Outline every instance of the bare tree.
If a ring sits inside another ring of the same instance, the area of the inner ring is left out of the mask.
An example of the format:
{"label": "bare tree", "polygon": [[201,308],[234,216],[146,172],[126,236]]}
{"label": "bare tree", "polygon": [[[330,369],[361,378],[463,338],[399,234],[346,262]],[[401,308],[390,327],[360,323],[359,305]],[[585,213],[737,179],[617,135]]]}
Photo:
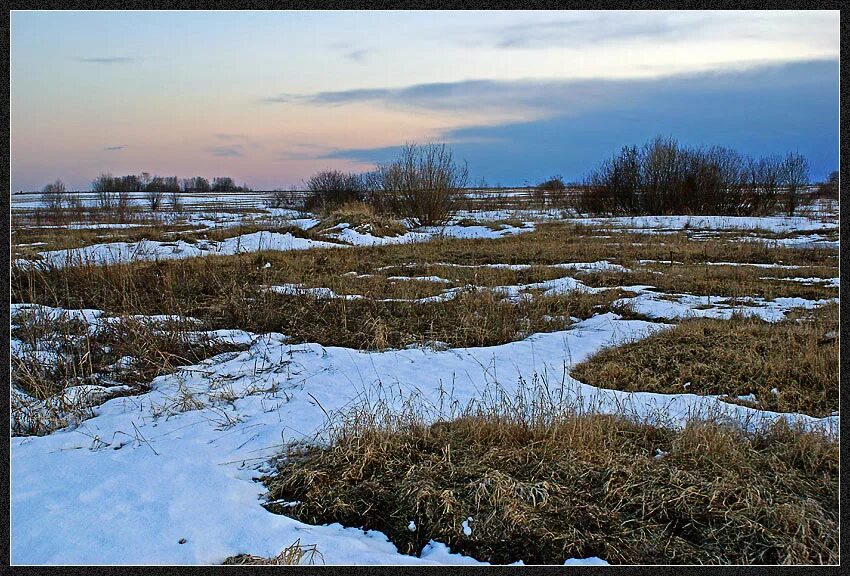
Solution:
{"label": "bare tree", "polygon": [[208,192],[212,189],[209,182],[206,178],[199,176],[195,176],[197,177],[182,179],[181,186],[184,192],[191,193],[201,193]]}
{"label": "bare tree", "polygon": [[182,211],[182,206],[179,188],[178,190],[172,190],[169,196],[170,207],[173,212],[178,212]]}
{"label": "bare tree", "polygon": [[105,211],[111,211],[118,203],[118,185],[115,178],[110,174],[101,174],[92,182],[92,189],[96,194],[98,207]]}
{"label": "bare tree", "polygon": [[160,188],[149,188],[145,194],[147,201],[151,211],[157,211],[160,207],[164,197],[166,193]]}
{"label": "bare tree", "polygon": [[57,179],[55,182],[48,184],[43,188],[41,196],[41,202],[48,210],[57,211],[67,204],[67,198],[65,185],[62,181]]}
{"label": "bare tree", "polygon": [[579,196],[578,208],[593,213],[661,214],[683,213],[751,215],[768,213],[776,209],[784,188],[786,193],[788,214],[793,214],[808,178],[808,162],[800,155],[792,152],[783,158],[773,156],[756,159],[744,157],[733,150],[716,146],[707,149],[681,146],[674,139],[658,137],[641,147],[626,147],[589,174]]}
{"label": "bare tree", "polygon": [[233,179],[229,177],[215,177],[211,185],[211,191],[218,192],[223,192],[238,191],[239,187],[235,183]]}
{"label": "bare tree", "polygon": [[793,152],[789,152],[785,157],[781,165],[781,177],[786,193],[786,209],[789,216],[793,216],[800,202],[800,195],[804,188],[808,185],[809,173],[809,167],[807,159],[799,153]]}
{"label": "bare tree", "polygon": [[[266,206],[270,208],[282,208],[293,207],[296,205],[297,193],[281,188],[276,188],[271,194],[270,198],[265,201]],[[304,203],[306,206],[306,198]]]}

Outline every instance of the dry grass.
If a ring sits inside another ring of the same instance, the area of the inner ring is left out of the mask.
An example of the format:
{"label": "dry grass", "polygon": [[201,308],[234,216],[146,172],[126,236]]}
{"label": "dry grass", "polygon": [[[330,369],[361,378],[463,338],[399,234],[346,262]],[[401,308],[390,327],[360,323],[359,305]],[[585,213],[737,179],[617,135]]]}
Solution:
{"label": "dry grass", "polygon": [[[552,322],[545,317],[584,317],[607,309],[619,293],[613,289],[598,295],[573,294],[530,303],[509,303],[486,290],[469,290],[450,301],[425,303],[412,301],[441,294],[443,290],[530,284],[577,273],[550,266],[562,263],[607,260],[629,266],[637,259],[671,259],[685,263],[680,271],[657,267],[663,273],[635,272],[631,275],[581,274],[581,281],[608,287],[641,280],[648,284],[669,286],[683,292],[713,290],[717,293],[824,296],[835,290],[757,277],[781,275],[773,269],[698,266],[698,262],[725,261],[820,265],[819,274],[831,275],[837,262],[835,251],[765,248],[762,244],[688,240],[684,235],[663,236],[616,233],[611,239],[580,226],[547,224],[530,233],[488,240],[437,239],[427,243],[216,256],[170,261],[39,269],[12,266],[12,302],[32,302],[67,308],[93,308],[116,313],[192,315],[201,319],[208,328],[241,328],[255,332],[280,331],[298,339],[363,348],[378,348],[440,341],[454,345],[487,345],[518,339],[532,331],[558,330],[567,324],[563,320]],[[269,291],[267,287],[286,284],[328,288],[340,295],[359,295],[363,299],[349,300],[280,295]],[[434,276],[448,279],[449,283],[414,280],[390,280],[394,276]],[[522,264],[531,266],[523,271],[479,266],[487,264]]]}
{"label": "dry grass", "polygon": [[[203,240],[218,242],[241,235],[245,235],[258,232],[271,233],[289,233],[296,237],[309,238],[318,238],[314,231],[306,231],[285,221],[264,219],[247,219],[238,225],[207,228],[185,223],[166,223],[152,219],[141,219],[130,222],[133,226],[116,228],[69,228],[60,225],[40,226],[26,226],[27,220],[20,220],[13,223],[12,238],[12,258],[39,259],[38,252],[79,248],[96,244],[119,242],[133,243],[145,240],[156,242],[174,242],[181,240],[185,242],[194,243]],[[108,224],[108,222],[92,224]]]}
{"label": "dry grass", "polygon": [[352,229],[362,233],[367,233],[377,237],[396,236],[405,234],[408,230],[401,222],[386,215],[379,214],[372,205],[365,202],[349,201],[325,214],[316,229],[319,233],[344,223],[349,224]]}
{"label": "dry grass", "polygon": [[[514,302],[505,300],[503,294],[485,289],[465,288],[462,275],[452,285],[427,281],[389,280],[399,269],[375,270],[383,266],[370,266],[371,276],[360,278],[339,272],[358,268],[346,252],[357,252],[363,257],[363,250],[348,249],[314,251],[310,254],[266,253],[228,257],[211,256],[198,259],[40,270],[14,269],[13,298],[21,302],[37,302],[65,308],[91,308],[126,314],[167,314],[196,317],[209,329],[236,327],[259,333],[272,331],[284,333],[298,340],[369,349],[438,343],[454,346],[476,346],[498,344],[523,338],[532,333],[563,329],[571,323],[570,317],[586,318],[609,309],[613,301],[625,295],[616,289],[597,294],[574,293]],[[267,287],[291,283],[329,288],[338,294],[357,294],[365,297],[351,300],[275,294]],[[502,280],[541,280],[567,273],[541,268],[518,272],[483,269],[478,279],[498,286]],[[458,291],[448,299],[422,302],[422,298],[438,295],[454,286]],[[461,275],[468,274],[467,269],[457,269]]]}
{"label": "dry grass", "polygon": [[[414,411],[377,419],[361,412],[340,424],[329,447],[283,460],[276,475],[265,478],[270,500],[269,509],[313,524],[336,523],[383,531],[403,553],[418,554],[431,539],[446,543],[452,550],[494,563],[560,564],[567,559],[598,556],[612,563],[729,564],[835,563],[838,559],[838,444],[819,433],[799,431],[782,422],[750,434],[728,425],[696,420],[678,431],[614,416],[560,413],[543,419],[509,410],[475,412],[428,426]],[[276,500],[299,501],[295,507],[276,506]],[[471,536],[462,531],[462,522],[470,517]]]}
{"label": "dry grass", "polygon": [[571,370],[571,375],[581,381],[598,387],[632,391],[713,395],[728,395],[731,401],[748,404],[737,400],[738,396],[755,394],[758,408],[782,412],[800,412],[817,416],[828,415],[839,409],[838,353],[838,305],[832,304],[806,313],[800,312],[774,325],[757,319],[734,317],[730,320],[694,319],[684,321],[673,328],[632,343],[604,350]]}
{"label": "dry grass", "polygon": [[822,283],[806,284],[783,279],[802,277],[832,278],[838,276],[837,268],[819,267],[792,269],[709,265],[702,263],[682,264],[677,262],[670,265],[659,263],[644,265],[633,263],[634,269],[628,272],[594,272],[582,275],[581,280],[589,286],[610,286],[651,285],[664,292],[733,297],[757,296],[767,299],[783,297],[797,297],[816,300],[838,297],[838,288]]}
{"label": "dry grass", "polygon": [[[174,372],[178,367],[195,363],[224,352],[242,350],[244,346],[222,342],[193,331],[189,325],[175,321],[155,323],[131,317],[116,317],[92,332],[88,324],[78,319],[26,310],[12,318],[11,336],[23,345],[11,355],[11,383],[18,392],[12,406],[12,434],[41,435],[91,416],[91,407],[113,397],[143,393],[149,389],[150,381],[160,375]],[[79,386],[92,386],[112,388],[112,392],[66,397],[65,390]]]}
{"label": "dry grass", "polygon": [[[178,238],[193,238],[196,230],[190,225],[169,225],[158,223],[147,223],[143,221],[137,225],[127,228],[77,228],[15,228],[12,233],[12,258],[23,257],[37,258],[35,253],[48,251],[79,248],[99,243],[122,242],[135,242],[146,239],[153,241],[172,241]],[[37,246],[26,246],[37,242]]]}
{"label": "dry grass", "polygon": [[222,565],[242,565],[265,566],[315,564],[317,559],[321,561],[323,557],[315,545],[301,545],[300,539],[295,542],[283,550],[277,556],[269,558],[247,554],[241,554],[229,557],[223,561]]}

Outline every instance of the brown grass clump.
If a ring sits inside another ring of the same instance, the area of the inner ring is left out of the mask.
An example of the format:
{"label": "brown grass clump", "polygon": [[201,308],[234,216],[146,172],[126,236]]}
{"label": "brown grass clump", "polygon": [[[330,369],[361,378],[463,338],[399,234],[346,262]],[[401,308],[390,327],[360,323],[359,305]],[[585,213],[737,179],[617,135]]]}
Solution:
{"label": "brown grass clump", "polygon": [[404,235],[408,230],[401,222],[386,215],[378,213],[373,206],[365,202],[355,201],[349,201],[325,214],[316,230],[324,231],[344,223],[349,224],[352,229],[362,233],[366,233],[379,237]]}
{"label": "brown grass clump", "polygon": [[[612,563],[731,564],[835,563],[838,559],[838,444],[821,434],[793,429],[781,422],[748,435],[736,427],[709,422],[692,422],[679,432],[610,415],[562,415],[541,423],[503,413],[479,413],[430,425],[414,418],[349,423],[338,430],[330,446],[283,462],[275,476],[264,478],[269,490],[270,510],[314,524],[335,522],[384,532],[404,554],[418,554],[431,539],[445,543],[453,550],[493,563],[562,564],[565,559],[598,556]],[[295,507],[276,507],[274,500],[299,501]],[[471,534],[465,534],[461,524],[470,517]]]}
{"label": "brown grass clump", "polygon": [[632,391],[713,395],[728,395],[731,401],[749,404],[736,398],[755,393],[758,408],[783,412],[800,412],[817,416],[828,415],[839,409],[838,352],[838,305],[831,304],[807,313],[801,313],[774,324],[751,318],[734,317],[729,320],[699,319],[685,320],[672,329],[659,332],[639,341],[604,350],[572,369],[571,375],[581,381],[598,387]]}
{"label": "brown grass clump", "polygon": [[315,545],[302,545],[299,539],[291,545],[282,550],[277,556],[269,558],[247,554],[240,554],[226,558],[222,563],[224,565],[244,565],[267,566],[286,565],[315,564],[317,559],[322,560],[322,555],[318,550]]}

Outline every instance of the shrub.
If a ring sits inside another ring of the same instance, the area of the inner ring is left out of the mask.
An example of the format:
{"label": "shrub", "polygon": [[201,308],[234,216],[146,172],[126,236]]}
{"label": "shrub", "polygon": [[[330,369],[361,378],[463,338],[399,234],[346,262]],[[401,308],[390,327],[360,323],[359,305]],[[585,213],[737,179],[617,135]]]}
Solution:
{"label": "shrub", "polygon": [[786,210],[793,214],[798,202],[798,197],[808,176],[807,162],[800,154],[790,153],[784,158],[773,156],[756,159],[745,157],[733,150],[717,146],[706,149],[681,146],[675,139],[658,137],[639,148],[635,146],[624,147],[587,176],[578,207],[584,211],[598,213],[629,214],[713,214],[747,215],[762,214],[775,210],[783,193],[786,198]]}
{"label": "shrub", "polygon": [[817,197],[832,199],[837,199],[839,196],[839,173],[833,170],[827,180],[819,184],[818,185],[815,193]]}
{"label": "shrub", "polygon": [[62,181],[58,179],[54,182],[46,185],[42,190],[41,201],[46,209],[57,211],[67,204],[67,197],[65,185]]}
{"label": "shrub", "polygon": [[327,170],[316,173],[307,180],[306,185],[308,193],[304,203],[305,209],[313,211],[329,211],[348,202],[363,200],[365,196],[365,190],[361,176],[353,173],[346,173],[336,170]]}
{"label": "shrub", "polygon": [[404,218],[409,218],[419,225],[424,226],[444,224],[455,214],[463,197],[463,190],[468,180],[468,166],[455,161],[451,150],[444,144],[430,144],[424,145],[408,144],[403,147],[397,160],[391,163],[378,166],[376,170],[365,177],[369,191],[369,200],[378,210],[390,212]]}
{"label": "shrub", "polygon": [[146,198],[151,210],[155,211],[160,208],[166,193],[175,194],[179,192],[180,188],[176,177],[165,177],[155,176],[145,185]]}
{"label": "shrub", "polygon": [[178,190],[172,190],[169,196],[170,205],[172,211],[176,212],[180,212],[182,209],[180,194]]}
{"label": "shrub", "polygon": [[266,207],[271,208],[291,208],[296,206],[296,200],[298,196],[298,192],[278,188],[272,191],[271,195],[265,202]]}
{"label": "shrub", "polygon": [[537,185],[531,192],[532,197],[539,206],[543,207],[548,203],[552,205],[558,204],[562,204],[566,197],[566,185],[560,175],[556,175],[546,180]]}

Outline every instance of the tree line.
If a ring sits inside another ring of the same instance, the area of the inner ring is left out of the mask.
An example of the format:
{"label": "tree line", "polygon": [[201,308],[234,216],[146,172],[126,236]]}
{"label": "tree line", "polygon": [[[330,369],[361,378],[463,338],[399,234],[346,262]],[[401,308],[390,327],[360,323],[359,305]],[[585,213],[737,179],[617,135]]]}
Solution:
{"label": "tree line", "polygon": [[773,213],[779,210],[793,216],[799,206],[802,194],[809,186],[809,164],[804,156],[796,152],[755,158],[721,146],[703,147],[682,146],[673,138],[657,137],[641,146],[626,146],[591,172],[586,178],[577,199],[577,208],[583,212],[638,215],[678,214],[756,215]]}
{"label": "tree line", "polygon": [[[96,193],[96,206],[107,211],[126,212],[131,202],[131,193],[144,193],[144,199],[151,210],[155,211],[162,208],[166,198],[170,201],[172,209],[178,209],[180,205],[179,193],[224,192],[247,192],[252,190],[246,185],[238,186],[232,177],[216,177],[210,182],[207,178],[199,176],[179,179],[175,176],[160,176],[144,172],[138,175],[114,176],[108,173],[99,175],[91,184],[91,191]],[[47,209],[75,208],[81,207],[79,197],[68,191],[60,179],[42,188],[42,203]]]}
{"label": "tree line", "polygon": [[[695,147],[681,145],[673,138],[657,137],[641,146],[625,146],[589,173],[579,185],[567,186],[561,176],[549,178],[531,190],[531,198],[542,206],[547,204],[573,208],[578,212],[615,215],[690,214],[753,215],[773,213],[780,209],[793,216],[809,183],[809,165],[807,159],[798,152],[755,158],[721,146]],[[377,212],[405,219],[422,226],[442,224],[449,220],[460,207],[469,178],[467,162],[456,160],[451,149],[444,144],[407,144],[401,148],[395,161],[377,164],[372,170],[361,173],[326,170],[318,172],[305,181],[306,195],[303,208],[316,212],[326,212],[349,202],[366,202]],[[210,181],[201,176],[181,179],[143,173],[139,175],[114,176],[103,173],[91,183],[99,207],[123,213],[128,207],[131,193],[143,192],[151,210],[160,210],[167,196],[175,210],[179,208],[179,193],[251,191],[246,185],[238,186],[231,177],[217,177]],[[42,200],[47,207],[75,206],[76,201],[59,180],[44,187]],[[818,195],[832,197],[838,195],[838,173],[834,174],[816,190]],[[273,192],[270,206],[282,206],[290,199],[287,191]]]}

